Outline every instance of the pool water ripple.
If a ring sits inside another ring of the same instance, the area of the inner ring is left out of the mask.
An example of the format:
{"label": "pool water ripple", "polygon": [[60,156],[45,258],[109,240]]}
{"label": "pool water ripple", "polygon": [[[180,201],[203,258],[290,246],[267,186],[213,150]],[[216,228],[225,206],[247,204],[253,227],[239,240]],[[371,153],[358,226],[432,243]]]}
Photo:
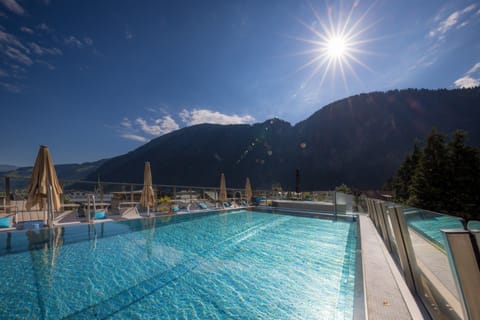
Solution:
{"label": "pool water ripple", "polygon": [[16,273],[12,261],[21,266],[22,276],[6,285],[6,289],[0,293],[0,318],[61,319],[106,319],[110,318],[165,319],[187,318],[192,319],[227,319],[231,318],[254,319],[352,319],[357,228],[356,223],[242,211],[233,213],[222,213],[168,224],[159,219],[147,228],[102,238],[93,236],[91,240],[64,244],[56,248],[39,249],[0,256],[0,265],[7,280]]}

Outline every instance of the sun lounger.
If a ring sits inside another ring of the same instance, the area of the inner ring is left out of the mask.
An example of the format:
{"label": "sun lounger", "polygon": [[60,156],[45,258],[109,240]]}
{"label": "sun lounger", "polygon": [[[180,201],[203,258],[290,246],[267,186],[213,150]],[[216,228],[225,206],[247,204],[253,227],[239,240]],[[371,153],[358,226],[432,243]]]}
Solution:
{"label": "sun lounger", "polygon": [[78,214],[80,206],[79,204],[62,204],[61,209],[63,211],[55,213],[54,224],[77,223],[81,222],[80,221],[79,216]]}
{"label": "sun lounger", "polygon": [[121,218],[128,219],[133,219],[140,218],[141,216],[137,208],[138,207],[131,207],[122,212],[121,217]]}
{"label": "sun lounger", "polygon": [[12,213],[8,214],[2,214],[2,216],[0,216],[0,232],[5,231],[9,231],[16,230],[15,226],[14,228],[13,226],[14,222],[13,221],[15,217],[16,214],[15,213]]}
{"label": "sun lounger", "polygon": [[96,220],[101,220],[106,219],[106,212],[104,211],[91,211],[90,214],[90,218]]}

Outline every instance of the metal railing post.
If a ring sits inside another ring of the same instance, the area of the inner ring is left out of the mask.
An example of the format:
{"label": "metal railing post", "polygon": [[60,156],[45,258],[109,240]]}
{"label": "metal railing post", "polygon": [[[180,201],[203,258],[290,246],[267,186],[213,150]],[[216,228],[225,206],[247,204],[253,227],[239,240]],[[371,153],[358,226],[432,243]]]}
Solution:
{"label": "metal railing post", "polygon": [[52,190],[53,190],[51,185],[48,185],[47,190],[47,225],[50,229],[51,228],[53,227],[53,205]]}
{"label": "metal railing post", "polygon": [[90,195],[87,195],[87,204],[86,213],[85,213],[87,217],[87,221],[90,225],[91,221],[91,216],[90,212],[91,208],[91,199]]}
{"label": "metal railing post", "polygon": [[334,204],[334,213],[336,217],[337,214],[337,204],[336,191],[334,191],[333,199],[334,201],[333,200]]}
{"label": "metal railing post", "polygon": [[102,202],[103,204],[104,200],[104,188],[102,184],[102,183],[99,184],[100,192],[100,202]]}
{"label": "metal railing post", "polygon": [[6,199],[5,197],[6,212],[7,214],[10,213],[10,207],[9,209],[10,201],[10,177],[5,177],[5,193]]}
{"label": "metal railing post", "polygon": [[448,258],[459,294],[465,318],[469,320],[476,320],[480,319],[480,274],[478,256],[477,247],[473,242],[477,242],[478,236],[478,230],[472,233],[467,230],[442,230],[445,239]]}

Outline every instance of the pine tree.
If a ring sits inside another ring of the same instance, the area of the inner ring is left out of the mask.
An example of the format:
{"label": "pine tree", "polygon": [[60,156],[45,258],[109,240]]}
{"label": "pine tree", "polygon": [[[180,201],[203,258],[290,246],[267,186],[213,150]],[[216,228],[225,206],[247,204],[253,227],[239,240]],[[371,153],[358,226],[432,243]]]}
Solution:
{"label": "pine tree", "polygon": [[407,155],[391,184],[395,193],[396,201],[403,202],[424,209],[446,213],[463,218],[465,227],[469,220],[480,220],[480,172],[480,149],[466,145],[466,133],[458,129],[454,134],[447,146],[444,136],[433,129],[427,139],[426,147],[420,149],[416,140],[413,152]]}
{"label": "pine tree", "polygon": [[405,202],[409,199],[410,195],[409,189],[411,184],[414,173],[418,164],[421,153],[418,143],[418,141],[414,141],[414,148],[412,154],[407,154],[404,161],[398,171],[394,179],[393,185],[395,193],[395,197],[396,201],[401,202]]}
{"label": "pine tree", "polygon": [[450,183],[448,209],[449,213],[463,218],[467,224],[469,220],[480,218],[479,210],[480,204],[479,198],[480,186],[480,158],[478,149],[466,145],[466,132],[457,129],[447,147],[448,151],[448,158],[450,170]]}
{"label": "pine tree", "polygon": [[433,128],[427,139],[426,144],[421,154],[412,179],[409,190],[410,195],[408,203],[414,206],[435,211],[444,212],[448,211],[449,191],[450,185],[449,181],[450,175],[448,156],[445,144],[445,137]]}

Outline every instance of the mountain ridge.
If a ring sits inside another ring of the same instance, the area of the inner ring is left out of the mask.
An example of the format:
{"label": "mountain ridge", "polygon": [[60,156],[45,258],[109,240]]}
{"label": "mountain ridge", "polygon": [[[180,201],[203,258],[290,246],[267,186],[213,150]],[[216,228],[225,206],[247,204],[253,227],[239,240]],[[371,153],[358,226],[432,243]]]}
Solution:
{"label": "mountain ridge", "polygon": [[13,171],[14,170],[18,168],[18,166],[6,164],[0,164],[0,173],[5,172]]}
{"label": "mountain ridge", "polygon": [[[393,90],[382,92],[363,93],[338,100],[321,108],[302,121],[295,124],[276,118],[253,124],[220,125],[216,124],[200,124],[183,128],[158,137],[135,149],[113,158],[80,164],[55,165],[60,179],[96,181],[99,176],[102,181],[142,183],[144,161],[151,161],[153,183],[169,185],[218,186],[220,173],[225,173],[228,187],[243,187],[247,176],[251,178],[254,188],[270,189],[273,184],[280,184],[284,189],[293,190],[295,183],[295,171],[299,168],[301,176],[301,189],[306,190],[331,189],[343,183],[360,189],[378,189],[393,175],[416,139],[422,141],[434,126],[445,135],[461,128],[469,133],[469,143],[478,146],[480,141],[480,87],[468,89],[439,90],[415,89]],[[32,167],[24,167],[2,174],[16,176],[30,175]]]}
{"label": "mountain ridge", "polygon": [[143,162],[151,161],[154,183],[164,184],[217,186],[220,173],[224,172],[229,186],[242,187],[246,176],[250,177],[254,185],[260,188],[270,188],[272,184],[280,183],[284,188],[293,189],[295,182],[295,170],[300,168],[303,189],[330,189],[342,183],[361,188],[379,188],[396,170],[415,139],[422,140],[434,126],[442,132],[449,133],[457,129],[467,130],[474,145],[480,144],[480,128],[476,124],[480,118],[480,111],[474,107],[480,105],[480,87],[471,89],[436,90],[418,89],[392,90],[385,92],[364,93],[335,101],[318,110],[306,119],[294,125],[276,118],[253,124],[229,125],[202,124],[180,129],[152,140],[144,145],[125,154],[106,161],[95,173],[105,180],[142,183],[143,175]]}

